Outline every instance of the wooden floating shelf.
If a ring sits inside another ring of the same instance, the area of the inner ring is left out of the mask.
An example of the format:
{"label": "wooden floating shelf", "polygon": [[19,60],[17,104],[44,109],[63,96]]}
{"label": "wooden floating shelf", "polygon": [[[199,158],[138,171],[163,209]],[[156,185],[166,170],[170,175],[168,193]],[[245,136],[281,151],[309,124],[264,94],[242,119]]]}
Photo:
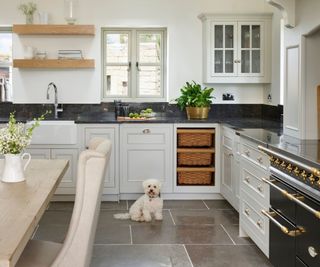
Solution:
{"label": "wooden floating shelf", "polygon": [[14,60],[13,61],[13,67],[18,68],[50,68],[63,69],[67,68],[71,69],[94,68],[95,66],[95,61],[92,59],[72,59],[67,60],[65,59],[16,59]]}
{"label": "wooden floating shelf", "polygon": [[95,35],[95,29],[94,25],[61,25],[39,24],[19,24],[17,25],[13,25],[13,29],[12,29],[14,33],[22,35]]}

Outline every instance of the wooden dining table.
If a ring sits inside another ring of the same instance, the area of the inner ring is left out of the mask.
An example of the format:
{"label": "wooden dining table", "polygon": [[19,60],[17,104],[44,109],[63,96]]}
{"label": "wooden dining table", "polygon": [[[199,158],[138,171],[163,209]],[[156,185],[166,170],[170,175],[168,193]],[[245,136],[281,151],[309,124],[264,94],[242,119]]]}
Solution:
{"label": "wooden dining table", "polygon": [[[25,172],[26,181],[17,183],[8,183],[0,182],[0,267],[10,267],[15,265],[28,242],[32,236],[54,193],[67,169],[69,164],[68,160],[55,159],[53,160],[35,159],[30,162]],[[4,166],[4,160],[0,160],[0,175]]]}

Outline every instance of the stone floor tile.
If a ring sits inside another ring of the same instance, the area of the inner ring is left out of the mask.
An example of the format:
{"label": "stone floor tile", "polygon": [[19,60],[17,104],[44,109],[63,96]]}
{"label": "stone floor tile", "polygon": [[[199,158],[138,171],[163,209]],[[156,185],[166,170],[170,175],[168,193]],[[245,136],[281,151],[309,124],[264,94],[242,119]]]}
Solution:
{"label": "stone floor tile", "polygon": [[229,209],[234,210],[234,208],[225,200],[204,200],[205,204],[211,209]]}
{"label": "stone floor tile", "polygon": [[153,219],[153,221],[151,222],[137,222],[130,220],[119,220],[114,218],[113,215],[118,213],[122,213],[126,212],[122,210],[114,211],[106,211],[102,210],[100,213],[99,222],[99,224],[108,224],[127,225],[139,225],[143,224],[158,225],[173,225],[173,222],[170,215],[168,210],[164,210],[163,213],[163,220],[161,221],[157,221]]}
{"label": "stone floor tile", "polygon": [[92,261],[90,266],[93,267],[192,267],[184,247],[181,245],[121,245],[106,245],[98,246],[94,246]]}
{"label": "stone floor tile", "polygon": [[74,202],[50,202],[48,209],[48,210],[53,211],[72,211],[74,206]]}
{"label": "stone floor tile", "polygon": [[186,225],[190,224],[193,225],[204,225],[209,224],[213,225],[228,224],[239,224],[238,213],[233,210],[172,210],[171,212],[174,220],[177,225]]}
{"label": "stone floor tile", "polygon": [[101,203],[101,210],[127,210],[127,201],[125,200],[120,200],[122,201],[118,202],[105,201]]}
{"label": "stone floor tile", "polygon": [[233,225],[229,224],[223,225],[222,223],[222,225],[225,230],[230,236],[234,242],[238,245],[243,245],[254,244],[254,242],[248,237],[239,237],[239,225]]}
{"label": "stone floor tile", "polygon": [[231,240],[223,229],[220,225],[214,226],[203,226],[199,225],[177,226],[153,225],[133,225],[132,228],[133,244],[229,244],[233,244]]}
{"label": "stone floor tile", "polygon": [[95,237],[95,244],[131,244],[131,240],[130,227],[129,225],[121,225],[111,224],[101,225],[102,224],[98,225]]}
{"label": "stone floor tile", "polygon": [[212,246],[208,245],[186,245],[187,250],[192,262],[194,267],[224,267],[228,266],[237,267],[267,267],[272,266],[268,260],[264,255],[255,245],[241,246],[222,246],[216,245]]}

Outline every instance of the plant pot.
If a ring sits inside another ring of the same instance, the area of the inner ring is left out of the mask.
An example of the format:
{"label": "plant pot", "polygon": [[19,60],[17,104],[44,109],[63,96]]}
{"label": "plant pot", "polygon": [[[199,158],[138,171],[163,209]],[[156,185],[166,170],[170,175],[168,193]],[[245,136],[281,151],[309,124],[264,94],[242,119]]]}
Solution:
{"label": "plant pot", "polygon": [[[2,175],[2,181],[8,183],[12,183],[21,182],[25,180],[24,172],[26,168],[30,162],[32,156],[28,153],[23,153],[25,154],[4,154],[5,158],[4,169]],[[26,162],[23,167],[22,160],[25,156],[29,158],[28,159],[27,162]]]}
{"label": "plant pot", "polygon": [[208,114],[210,109],[210,107],[186,107],[187,116],[189,120],[194,119],[206,119],[208,118]]}

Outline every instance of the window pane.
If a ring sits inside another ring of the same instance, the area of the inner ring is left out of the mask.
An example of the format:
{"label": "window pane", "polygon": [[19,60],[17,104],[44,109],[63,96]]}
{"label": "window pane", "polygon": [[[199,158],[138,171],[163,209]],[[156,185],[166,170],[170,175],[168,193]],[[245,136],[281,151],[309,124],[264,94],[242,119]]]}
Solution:
{"label": "window pane", "polygon": [[255,50],[253,51],[252,52],[252,73],[260,73],[260,50]]}
{"label": "window pane", "polygon": [[106,95],[110,96],[114,95],[119,96],[128,96],[128,73],[127,66],[107,66],[106,77]]}
{"label": "window pane", "polygon": [[252,48],[260,48],[260,25],[253,25],[252,28]]}
{"label": "window pane", "polygon": [[12,33],[5,32],[1,32],[1,27],[0,29],[0,83],[2,88],[4,88],[4,94],[2,97],[1,95],[2,101],[11,101],[12,95],[12,41]]}
{"label": "window pane", "polygon": [[107,63],[127,63],[128,61],[129,50],[128,47],[128,34],[124,33],[108,33],[106,39],[106,44],[107,48],[106,49]]}
{"label": "window pane", "polygon": [[144,34],[139,34],[139,59],[140,63],[160,63],[161,59],[161,34],[157,33],[142,33]]}
{"label": "window pane", "polygon": [[223,48],[223,25],[215,25],[215,35],[214,33],[215,37],[214,39],[215,43],[215,48]]}
{"label": "window pane", "polygon": [[12,34],[10,33],[1,33],[0,31],[0,63],[8,63],[12,62]]}
{"label": "window pane", "polygon": [[248,25],[242,25],[241,28],[241,48],[250,48],[250,26]]}
{"label": "window pane", "polygon": [[223,71],[223,51],[221,50],[216,50],[215,53],[215,58],[214,62],[215,66],[215,73],[222,73]]}
{"label": "window pane", "polygon": [[241,53],[241,72],[244,73],[250,73],[250,51],[248,50],[242,50]]}
{"label": "window pane", "polygon": [[225,28],[225,48],[233,48],[233,38],[234,40],[233,31],[233,25],[226,25]]}
{"label": "window pane", "polygon": [[234,59],[233,54],[233,50],[226,50],[225,53],[225,72],[228,73],[233,73],[233,63]]}
{"label": "window pane", "polygon": [[161,68],[158,66],[140,66],[139,77],[139,95],[144,96],[161,96]]}

